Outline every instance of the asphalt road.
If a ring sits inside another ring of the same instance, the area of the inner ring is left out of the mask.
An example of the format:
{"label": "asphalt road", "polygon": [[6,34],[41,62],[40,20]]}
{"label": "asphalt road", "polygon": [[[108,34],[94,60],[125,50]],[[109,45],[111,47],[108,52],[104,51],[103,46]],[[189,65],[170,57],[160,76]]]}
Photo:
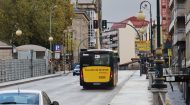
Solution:
{"label": "asphalt road", "polygon": [[123,71],[119,71],[119,79],[118,83],[116,87],[111,89],[107,88],[101,89],[103,88],[97,89],[91,89],[85,90],[80,86],[79,81],[79,76],[72,76],[72,73],[66,76],[62,76],[35,81],[28,83],[21,84],[3,88],[0,88],[0,90],[20,89],[44,90],[49,96],[51,100],[55,100],[59,102],[60,104],[61,105],[108,105],[110,102],[119,91],[127,80],[128,80],[135,71],[136,70],[128,71],[130,70],[125,70]]}

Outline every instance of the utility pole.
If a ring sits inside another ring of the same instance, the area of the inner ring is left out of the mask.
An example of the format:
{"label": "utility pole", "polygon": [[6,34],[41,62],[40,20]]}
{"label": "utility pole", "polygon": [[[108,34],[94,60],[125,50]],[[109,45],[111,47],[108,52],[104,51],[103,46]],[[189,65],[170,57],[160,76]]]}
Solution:
{"label": "utility pole", "polygon": [[97,39],[96,40],[96,48],[100,49],[101,45],[101,40],[102,26],[101,28],[102,24],[102,0],[96,0],[97,10],[98,14],[97,12],[98,16],[98,23],[99,27],[97,32],[96,35]]}

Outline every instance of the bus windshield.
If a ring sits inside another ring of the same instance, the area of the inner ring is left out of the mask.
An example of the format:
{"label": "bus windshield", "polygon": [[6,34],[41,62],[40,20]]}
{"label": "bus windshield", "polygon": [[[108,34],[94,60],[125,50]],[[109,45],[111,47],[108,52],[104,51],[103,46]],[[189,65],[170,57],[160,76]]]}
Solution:
{"label": "bus windshield", "polygon": [[111,58],[109,53],[97,53],[91,54],[93,53],[86,54],[88,53],[84,53],[83,52],[81,61],[83,65],[81,66],[109,66],[110,64],[110,60]]}

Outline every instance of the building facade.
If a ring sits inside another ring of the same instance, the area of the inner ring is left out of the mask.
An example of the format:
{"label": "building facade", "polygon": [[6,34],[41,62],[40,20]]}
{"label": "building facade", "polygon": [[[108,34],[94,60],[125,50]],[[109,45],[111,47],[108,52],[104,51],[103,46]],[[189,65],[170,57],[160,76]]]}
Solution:
{"label": "building facade", "polygon": [[[170,0],[169,3],[170,19],[170,24],[168,30],[172,38],[172,48],[173,52],[172,61],[172,69],[173,73],[175,73],[180,74],[180,75],[189,73],[189,71],[187,67],[189,67],[189,63],[188,65],[189,59],[189,41],[190,43],[189,34],[189,26],[190,26],[188,21],[189,21],[188,17],[189,13],[190,10],[188,9],[190,5],[190,0]],[[190,93],[189,95],[190,88],[188,80],[187,82],[179,82],[179,85],[180,89],[183,93],[184,98],[186,101],[187,105],[190,105]]]}
{"label": "building facade", "polygon": [[[190,49],[190,7],[189,9],[190,4],[190,0],[186,0],[186,4],[185,2],[186,6],[185,4],[186,10],[185,24],[186,26],[185,30],[186,38],[186,49]],[[186,67],[190,67],[190,50],[186,50]]]}
{"label": "building facade", "polygon": [[[118,51],[118,53],[120,57],[120,66],[132,61],[131,60],[132,58],[136,58],[137,57],[137,53],[135,53],[135,41],[140,39],[139,37],[146,37],[146,34],[141,34],[139,31],[142,27],[146,27],[148,25],[148,21],[141,21],[137,19],[137,18],[133,16],[133,17],[128,18],[123,21],[116,23],[113,24],[110,30],[105,30],[102,34],[103,38],[102,42],[103,46],[103,48],[113,49],[112,50]],[[139,36],[140,34],[141,36]],[[141,35],[145,35],[143,36]],[[147,38],[143,38],[145,39]]]}
{"label": "building facade", "polygon": [[166,65],[167,66],[171,65],[169,64],[169,60],[170,60],[168,55],[168,51],[171,51],[172,43],[171,36],[168,31],[168,29],[170,22],[169,7],[169,0],[161,0],[161,15],[162,19],[161,24],[163,40],[163,50],[164,58]]}
{"label": "building facade", "polygon": [[76,7],[79,9],[86,11],[86,12],[90,19],[88,27],[88,38],[89,36],[88,44],[89,48],[91,47],[95,47],[98,43],[99,45],[99,31],[101,30],[97,29],[96,29],[92,26],[94,26],[93,20],[99,20],[101,15],[98,13],[102,13],[100,11],[101,9],[97,7],[101,6],[98,1],[99,0],[76,0]]}
{"label": "building facade", "polygon": [[72,50],[73,54],[73,63],[77,63],[79,62],[78,60],[80,59],[78,59],[80,51],[78,50],[83,49],[88,49],[88,30],[89,32],[88,28],[89,22],[90,20],[85,11],[80,11],[82,10],[75,9],[74,13],[75,15],[72,21],[72,32],[73,36],[72,38],[73,46]]}
{"label": "building facade", "polygon": [[176,66],[176,71],[179,72],[181,71],[184,66],[185,62],[184,64],[185,58],[185,38],[186,40],[185,33],[185,0],[170,0],[169,5],[170,14],[171,18],[170,16],[169,34],[171,35],[172,39],[173,58],[173,62],[172,60],[174,66]]}
{"label": "building facade", "polygon": [[13,51],[12,46],[8,45],[5,43],[1,41],[0,42],[0,60],[8,59],[12,59],[12,51],[13,53],[12,49]]}

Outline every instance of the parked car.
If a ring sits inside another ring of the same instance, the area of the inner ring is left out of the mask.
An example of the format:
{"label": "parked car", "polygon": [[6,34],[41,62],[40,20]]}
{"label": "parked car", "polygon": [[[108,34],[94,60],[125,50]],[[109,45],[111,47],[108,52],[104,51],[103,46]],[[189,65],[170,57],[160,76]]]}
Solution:
{"label": "parked car", "polygon": [[49,97],[44,91],[38,90],[21,90],[17,89],[19,90],[8,90],[0,91],[0,105],[9,105],[7,104],[12,105],[58,105],[60,104],[56,101],[54,101],[52,102]]}
{"label": "parked car", "polygon": [[80,65],[76,65],[74,69],[73,70],[73,76],[81,74],[80,73]]}
{"label": "parked car", "polygon": [[79,63],[74,63],[73,65],[72,63],[71,70],[73,70],[77,64],[78,66],[79,64]]}

